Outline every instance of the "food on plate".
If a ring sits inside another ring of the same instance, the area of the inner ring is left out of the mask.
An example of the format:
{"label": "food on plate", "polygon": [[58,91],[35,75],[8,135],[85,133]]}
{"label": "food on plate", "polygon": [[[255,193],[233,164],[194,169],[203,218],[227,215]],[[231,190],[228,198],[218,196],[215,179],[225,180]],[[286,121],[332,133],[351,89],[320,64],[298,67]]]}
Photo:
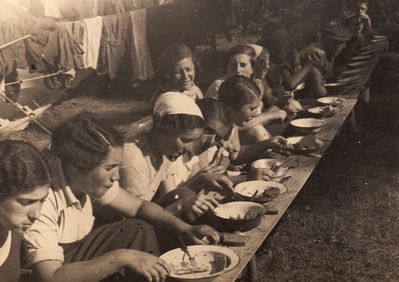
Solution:
{"label": "food on plate", "polygon": [[342,105],[345,101],[345,99],[344,98],[336,97],[323,97],[316,100],[320,103],[326,105],[330,105],[334,107],[337,107]]}
{"label": "food on plate", "polygon": [[205,265],[195,266],[193,265],[189,262],[185,261],[181,261],[180,265],[178,266],[177,266],[173,264],[169,264],[171,268],[171,273],[177,275],[184,275],[198,273],[209,272],[211,269],[210,265]]}
{"label": "food on plate", "polygon": [[335,107],[331,105],[325,105],[327,106],[323,106],[311,108],[308,109],[308,112],[315,114],[321,115],[325,117],[329,117],[340,111],[340,109],[339,107]]}
{"label": "food on plate", "polygon": [[316,139],[317,138],[313,135],[312,134],[305,136],[293,137],[287,138],[287,148],[292,151],[297,152],[307,152],[316,150],[320,147],[322,143],[321,141]]}

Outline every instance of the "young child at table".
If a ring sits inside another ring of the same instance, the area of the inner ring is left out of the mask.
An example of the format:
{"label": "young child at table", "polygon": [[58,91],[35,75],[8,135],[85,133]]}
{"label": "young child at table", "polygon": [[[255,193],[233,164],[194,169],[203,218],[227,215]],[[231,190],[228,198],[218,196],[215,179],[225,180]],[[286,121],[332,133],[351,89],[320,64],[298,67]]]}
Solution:
{"label": "young child at table", "polygon": [[19,141],[6,140],[0,142],[0,153],[1,157],[0,162],[0,273],[1,281],[8,282],[19,281],[20,275],[20,250],[21,236],[35,221],[39,217],[43,202],[49,192],[50,178],[46,163],[36,148],[31,144]]}
{"label": "young child at table", "polygon": [[243,145],[241,142],[241,137],[238,128],[249,122],[258,115],[258,108],[261,101],[261,92],[254,81],[244,76],[237,75],[228,79],[219,87],[219,99],[224,105],[229,113],[229,114],[234,125],[229,139],[232,146],[229,147],[230,154],[230,158],[234,164],[246,164],[265,156],[265,151],[272,150],[278,152],[284,152],[283,148],[285,147],[286,141],[283,137],[279,136],[272,137],[249,145]]}
{"label": "young child at table", "polygon": [[[192,226],[182,221],[155,204],[136,197],[119,187],[119,166],[122,160],[123,146],[123,137],[104,121],[87,114],[82,114],[63,123],[52,134],[52,148],[56,156],[50,163],[53,184],[49,194],[43,204],[43,208],[38,218],[32,226],[24,235],[27,254],[27,262],[33,267],[33,272],[40,281],[83,281],[87,279],[97,281],[107,278],[116,280],[115,274],[124,281],[136,281],[141,278],[147,281],[164,281],[166,275],[170,270],[168,264],[157,256],[159,252],[154,230],[146,221],[174,236],[182,236],[194,243],[205,244],[201,239],[205,237],[216,244],[219,239],[218,233],[209,226]],[[111,207],[128,217],[127,219],[98,227],[93,229],[94,218],[92,208],[93,202]]]}
{"label": "young child at table", "polygon": [[[259,59],[264,61],[267,57],[265,52],[262,54],[263,49],[261,46],[252,47],[252,45],[236,45],[227,52],[225,67],[226,72],[225,76],[212,82],[204,96],[207,97],[218,99],[218,91],[221,84],[227,79],[236,75],[240,75],[252,79],[256,84],[260,90],[261,95],[261,99],[266,92],[268,94],[268,88],[266,83],[262,82],[261,76],[263,75],[262,72],[258,72],[259,68],[257,62],[257,52],[263,56]],[[239,131],[242,131],[242,142],[245,144],[255,143],[270,138],[271,136],[264,126],[276,120],[284,120],[286,117],[286,113],[275,107],[269,107],[262,113],[263,104],[259,104],[258,111],[260,115],[251,121],[251,123],[243,123]],[[268,62],[265,62],[265,65],[262,70],[265,74]]]}
{"label": "young child at table", "polygon": [[191,50],[185,44],[173,44],[164,50],[159,59],[159,70],[158,74],[159,78],[159,84],[154,99],[161,94],[168,92],[179,92],[191,98],[195,101],[203,98],[202,92],[195,83],[195,66]]}

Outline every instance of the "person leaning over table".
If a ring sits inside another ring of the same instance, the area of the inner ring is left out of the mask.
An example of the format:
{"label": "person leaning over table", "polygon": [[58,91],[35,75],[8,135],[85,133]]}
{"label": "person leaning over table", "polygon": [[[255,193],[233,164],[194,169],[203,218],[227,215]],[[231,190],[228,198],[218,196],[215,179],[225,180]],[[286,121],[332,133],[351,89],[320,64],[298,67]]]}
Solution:
{"label": "person leaning over table", "polygon": [[[208,88],[205,97],[218,99],[218,92],[221,85],[228,78],[239,75],[249,78],[255,82],[260,91],[261,97],[262,100],[264,94],[268,95],[269,89],[267,85],[261,77],[265,69],[264,67],[260,68],[258,64],[258,58],[262,54],[263,48],[258,45],[244,45],[240,44],[232,47],[228,51],[224,65],[225,71],[224,77],[215,80]],[[250,144],[267,139],[271,137],[270,133],[266,130],[264,126],[276,120],[285,120],[287,113],[272,105],[266,109],[263,109],[263,103],[259,103],[258,111],[259,113],[251,122],[244,124],[240,127],[241,135],[241,143]]]}
{"label": "person leaning over table", "polygon": [[[50,193],[44,202],[40,216],[24,236],[27,262],[31,265],[35,276],[41,281],[97,281],[115,275],[122,276],[122,280],[137,281],[138,277],[147,281],[164,281],[169,268],[166,262],[158,258],[158,246],[153,228],[146,221],[176,236],[183,236],[191,242],[205,244],[201,239],[205,237],[214,243],[219,241],[218,233],[209,226],[192,226],[180,220],[153,203],[141,199],[119,188],[119,166],[121,162],[124,142],[121,135],[103,120],[98,119],[87,113],[83,113],[63,123],[53,132],[52,145],[56,158],[51,161],[50,166],[53,182]],[[92,210],[92,201],[114,208],[129,218],[92,229],[94,221]]]}
{"label": "person leaning over table", "polygon": [[[233,126],[230,116],[226,108],[221,102],[211,98],[207,98],[197,101],[197,103],[203,114],[205,123],[201,136],[188,145],[184,154],[175,161],[171,163],[166,172],[165,180],[161,183],[160,189],[164,196],[159,201],[164,207],[174,203],[173,207],[179,204],[174,202],[176,197],[188,196],[190,190],[194,201],[198,201],[198,198],[204,197],[209,191],[226,192],[233,190],[233,183],[224,174],[229,163],[228,158],[226,163],[222,158],[215,157],[219,150],[224,150],[224,143],[228,142]],[[210,205],[198,205],[186,218],[191,221],[215,207],[210,201]],[[172,209],[171,205],[168,209]],[[201,194],[198,196],[194,195]]]}
{"label": "person leaning over table", "polygon": [[265,156],[265,151],[274,151],[282,153],[286,153],[285,149],[286,139],[281,136],[275,136],[250,145],[241,145],[241,137],[239,134],[238,127],[241,127],[248,123],[258,115],[258,108],[261,101],[261,94],[259,89],[255,83],[250,79],[246,77],[237,75],[228,79],[219,87],[219,101],[223,103],[227,110],[234,124],[231,134],[229,138],[231,146],[228,149],[232,163],[238,165],[247,164]]}
{"label": "person leaning over table", "polygon": [[[168,193],[176,188],[168,186],[167,190],[161,183],[166,180],[168,167],[182,156],[185,152],[187,148],[192,142],[200,137],[203,131],[204,123],[203,115],[200,109],[192,99],[178,92],[169,92],[158,96],[154,104],[153,115],[153,126],[151,130],[134,138],[125,144],[122,164],[120,170],[121,179],[120,180],[121,186],[127,191],[140,198],[150,201],[157,201],[162,199]],[[178,202],[172,207],[168,208],[169,211],[186,219],[197,211],[215,207],[218,203],[211,197],[204,195],[198,195],[186,190],[181,192]]]}
{"label": "person leaning over table", "polygon": [[24,142],[11,140],[0,141],[0,250],[0,277],[2,282],[12,282],[19,281],[20,275],[20,247],[22,234],[31,227],[31,226],[39,216],[44,200],[49,193],[50,177],[46,164],[39,152],[33,145]]}

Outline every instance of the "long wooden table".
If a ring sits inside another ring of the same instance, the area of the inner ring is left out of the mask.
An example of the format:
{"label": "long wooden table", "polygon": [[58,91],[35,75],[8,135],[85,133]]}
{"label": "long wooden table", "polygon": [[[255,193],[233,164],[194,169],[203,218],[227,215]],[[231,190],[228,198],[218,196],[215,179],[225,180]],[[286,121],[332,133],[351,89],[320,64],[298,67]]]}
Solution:
{"label": "long wooden table", "polygon": [[272,231],[303,187],[317,165],[319,161],[337,135],[349,116],[354,119],[354,108],[358,100],[359,94],[363,90],[371,75],[378,61],[379,56],[377,53],[370,60],[368,64],[368,71],[366,72],[363,80],[353,85],[349,85],[340,91],[336,96],[341,96],[346,99],[343,105],[342,110],[331,117],[325,119],[326,123],[320,131],[315,136],[323,142],[323,146],[317,151],[317,154],[305,155],[294,155],[289,157],[297,160],[298,166],[290,170],[291,178],[285,183],[288,189],[286,193],[275,199],[270,204],[279,211],[277,215],[267,215],[263,216],[261,223],[255,228],[244,233],[249,238],[246,242],[245,246],[228,246],[240,256],[240,262],[238,266],[231,271],[220,276],[213,281],[218,282],[235,281],[246,267],[248,264],[249,268],[250,280],[255,280],[256,266],[255,253]]}

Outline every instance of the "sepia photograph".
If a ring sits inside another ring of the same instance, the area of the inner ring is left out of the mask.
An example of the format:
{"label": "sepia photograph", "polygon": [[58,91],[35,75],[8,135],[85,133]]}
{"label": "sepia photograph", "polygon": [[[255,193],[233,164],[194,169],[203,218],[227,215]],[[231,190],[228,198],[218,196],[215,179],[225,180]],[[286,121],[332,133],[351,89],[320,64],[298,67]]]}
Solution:
{"label": "sepia photograph", "polygon": [[399,282],[399,101],[399,44],[399,0],[0,0],[0,282],[211,282]]}

